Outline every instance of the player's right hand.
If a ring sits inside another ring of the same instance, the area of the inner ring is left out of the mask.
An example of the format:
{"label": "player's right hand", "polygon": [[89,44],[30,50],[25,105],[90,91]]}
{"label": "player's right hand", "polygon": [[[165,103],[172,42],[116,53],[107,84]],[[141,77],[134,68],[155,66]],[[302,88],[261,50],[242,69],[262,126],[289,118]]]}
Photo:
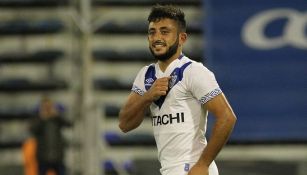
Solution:
{"label": "player's right hand", "polygon": [[152,101],[154,101],[160,98],[160,96],[162,96],[166,95],[169,88],[169,80],[172,78],[169,76],[167,77],[165,77],[157,79],[153,84],[149,90],[144,94]]}

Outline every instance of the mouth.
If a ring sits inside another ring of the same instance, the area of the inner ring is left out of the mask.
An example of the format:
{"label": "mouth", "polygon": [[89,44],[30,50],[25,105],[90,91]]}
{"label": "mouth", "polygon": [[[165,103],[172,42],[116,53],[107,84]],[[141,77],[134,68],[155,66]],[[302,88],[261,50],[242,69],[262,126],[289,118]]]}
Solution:
{"label": "mouth", "polygon": [[160,42],[156,42],[152,44],[152,47],[157,48],[164,47],[167,45],[164,43]]}

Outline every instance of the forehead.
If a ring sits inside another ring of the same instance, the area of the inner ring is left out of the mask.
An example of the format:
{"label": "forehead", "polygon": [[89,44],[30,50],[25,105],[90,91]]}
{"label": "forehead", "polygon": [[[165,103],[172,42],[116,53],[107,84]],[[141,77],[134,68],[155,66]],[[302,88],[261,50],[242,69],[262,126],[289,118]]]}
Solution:
{"label": "forehead", "polygon": [[175,20],[167,18],[162,18],[162,19],[155,21],[150,22],[149,25],[149,29],[153,29],[166,28],[177,28],[177,22]]}

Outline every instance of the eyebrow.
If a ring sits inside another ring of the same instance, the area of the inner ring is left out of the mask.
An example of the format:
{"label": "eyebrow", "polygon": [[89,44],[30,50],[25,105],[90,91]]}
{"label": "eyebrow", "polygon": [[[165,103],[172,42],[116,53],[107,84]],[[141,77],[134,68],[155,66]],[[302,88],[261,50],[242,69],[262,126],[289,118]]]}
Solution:
{"label": "eyebrow", "polygon": [[160,30],[166,30],[164,29],[171,30],[171,28],[167,27],[161,27]]}
{"label": "eyebrow", "polygon": [[[159,30],[172,30],[168,27],[160,27]],[[152,27],[147,30],[149,31],[155,30],[157,29]]]}

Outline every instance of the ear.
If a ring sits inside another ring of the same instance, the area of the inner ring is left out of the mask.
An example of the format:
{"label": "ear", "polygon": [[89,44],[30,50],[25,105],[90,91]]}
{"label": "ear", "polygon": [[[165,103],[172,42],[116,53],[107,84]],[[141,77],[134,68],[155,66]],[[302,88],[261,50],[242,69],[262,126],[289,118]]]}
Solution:
{"label": "ear", "polygon": [[187,38],[187,33],[183,32],[182,31],[179,35],[179,44],[180,46],[184,44],[186,42]]}

